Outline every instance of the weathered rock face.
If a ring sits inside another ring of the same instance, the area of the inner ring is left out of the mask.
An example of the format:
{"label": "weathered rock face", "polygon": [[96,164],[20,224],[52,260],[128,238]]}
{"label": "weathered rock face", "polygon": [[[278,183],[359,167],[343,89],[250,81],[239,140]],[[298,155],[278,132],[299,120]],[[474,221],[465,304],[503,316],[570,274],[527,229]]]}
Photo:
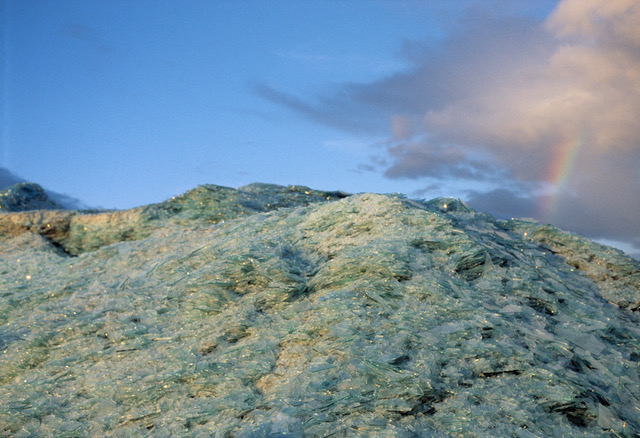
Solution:
{"label": "weathered rock face", "polygon": [[[0,429],[5,435],[290,437],[351,436],[427,437],[438,436],[636,436],[640,431],[640,311],[640,265],[620,252],[532,221],[498,221],[450,198],[421,202],[388,195],[328,193],[303,188],[254,185],[236,190],[207,185],[165,203],[119,212],[25,212],[0,217]],[[47,234],[47,223],[60,231]],[[58,218],[69,225],[51,225]]]}

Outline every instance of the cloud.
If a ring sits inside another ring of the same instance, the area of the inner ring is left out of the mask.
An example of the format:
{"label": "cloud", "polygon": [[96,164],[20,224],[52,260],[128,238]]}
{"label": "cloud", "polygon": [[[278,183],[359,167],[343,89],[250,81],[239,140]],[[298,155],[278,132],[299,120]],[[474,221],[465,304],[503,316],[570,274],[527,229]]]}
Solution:
{"label": "cloud", "polygon": [[77,40],[91,42],[99,42],[99,34],[97,30],[91,27],[79,24],[69,24],[61,29],[61,34],[63,35]]}
{"label": "cloud", "polygon": [[276,89],[266,84],[260,83],[252,85],[252,90],[254,94],[268,101],[285,107],[315,122],[345,130],[363,133],[377,130],[375,120],[363,118],[352,111],[357,107],[361,107],[359,103],[351,99],[338,96],[331,98],[324,98],[319,103],[310,102],[294,95]]}
{"label": "cloud", "polygon": [[0,190],[4,189],[13,185],[21,183],[26,181],[26,180],[13,173],[6,168],[0,167]]}
{"label": "cloud", "polygon": [[84,210],[93,209],[89,205],[77,198],[64,194],[47,190],[46,190],[48,197],[60,205],[67,209],[78,210]]}
{"label": "cloud", "polygon": [[[581,4],[598,2],[562,2],[556,12],[542,25],[521,20],[489,17],[470,17],[464,34],[451,41],[441,53],[424,53],[424,63],[412,72],[388,79],[385,83],[371,84],[362,93],[384,95],[384,90],[407,87],[412,90],[414,83],[426,84],[430,91],[418,93],[403,110],[414,119],[421,115],[416,130],[422,133],[421,148],[414,142],[403,142],[401,138],[389,148],[395,158],[389,175],[401,176],[406,166],[409,176],[415,176],[414,160],[433,147],[466,149],[467,155],[479,151],[490,155],[497,164],[510,170],[516,180],[538,182],[545,178],[543,170],[552,167],[556,148],[564,143],[578,140],[583,142],[584,155],[599,161],[612,151],[633,152],[638,150],[640,125],[634,121],[640,110],[640,45],[633,45],[629,32],[624,33],[625,40],[618,44],[606,23],[594,28],[580,21]],[[594,18],[599,23],[607,19],[625,23],[630,20],[636,24],[637,14],[619,8],[620,14]],[[634,2],[628,9],[640,10],[640,4]],[[425,168],[425,176],[430,175],[430,168]]]}
{"label": "cloud", "polygon": [[92,27],[75,23],[65,25],[59,32],[63,36],[87,45],[96,52],[108,55],[112,55],[117,53],[117,49],[103,41],[98,30]]}
{"label": "cloud", "polygon": [[[317,115],[339,114],[342,107],[363,115],[388,130],[383,152],[377,158],[377,168],[390,178],[456,179],[468,182],[470,198],[494,211],[511,211],[510,216],[531,216],[589,236],[640,243],[640,125],[637,121],[640,109],[640,3],[636,0],[562,0],[547,18],[542,20],[515,15],[489,12],[494,2],[478,3],[471,7],[456,33],[448,36],[442,45],[407,43],[402,52],[414,67],[368,84],[345,84],[331,99],[318,102],[313,108]],[[358,120],[341,119],[341,125],[326,117],[324,123],[341,128],[355,127]],[[491,189],[477,192],[478,182]]]}
{"label": "cloud", "polygon": [[537,213],[535,205],[530,197],[521,195],[514,191],[507,188],[498,188],[488,192],[472,191],[468,191],[467,201],[470,206],[479,211],[490,211],[497,217],[501,219],[509,219],[514,217],[513,211],[518,211],[517,217],[533,217]]}

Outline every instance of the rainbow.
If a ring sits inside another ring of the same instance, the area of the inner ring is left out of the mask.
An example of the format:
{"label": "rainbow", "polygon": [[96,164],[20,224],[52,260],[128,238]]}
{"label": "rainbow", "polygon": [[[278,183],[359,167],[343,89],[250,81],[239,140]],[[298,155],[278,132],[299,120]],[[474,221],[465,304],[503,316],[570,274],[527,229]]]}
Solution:
{"label": "rainbow", "polygon": [[548,196],[544,197],[540,207],[540,216],[545,220],[551,220],[556,215],[560,202],[561,195],[565,193],[576,163],[579,154],[584,143],[582,136],[575,136],[558,144],[554,149],[552,155],[544,180],[552,187],[552,193]]}

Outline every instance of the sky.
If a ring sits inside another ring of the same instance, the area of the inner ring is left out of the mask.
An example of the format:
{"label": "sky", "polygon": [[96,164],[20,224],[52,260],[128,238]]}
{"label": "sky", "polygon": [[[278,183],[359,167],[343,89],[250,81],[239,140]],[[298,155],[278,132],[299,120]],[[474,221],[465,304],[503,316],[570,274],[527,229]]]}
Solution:
{"label": "sky", "polygon": [[204,183],[238,187],[254,182],[303,185],[318,189],[352,192],[404,193],[411,198],[459,197],[475,208],[503,218],[528,216],[618,247],[640,258],[640,63],[640,3],[636,0],[269,0],[168,0],[0,0],[1,113],[0,186],[24,180],[33,181],[79,205],[106,208],[128,208],[165,200]]}

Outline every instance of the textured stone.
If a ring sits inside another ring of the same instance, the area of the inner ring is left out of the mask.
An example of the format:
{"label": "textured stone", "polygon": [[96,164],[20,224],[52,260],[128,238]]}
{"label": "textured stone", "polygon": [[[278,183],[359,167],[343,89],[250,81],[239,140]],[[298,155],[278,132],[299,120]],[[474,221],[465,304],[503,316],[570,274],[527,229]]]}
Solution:
{"label": "textured stone", "polygon": [[8,436],[169,436],[272,437],[378,436],[383,437],[484,436],[636,436],[640,431],[640,327],[640,265],[620,252],[558,229],[523,220],[498,221],[454,199],[408,200],[400,196],[316,191],[307,188],[253,185],[237,190],[206,185],[163,203],[122,212],[25,212],[2,215],[0,226],[0,432]]}

